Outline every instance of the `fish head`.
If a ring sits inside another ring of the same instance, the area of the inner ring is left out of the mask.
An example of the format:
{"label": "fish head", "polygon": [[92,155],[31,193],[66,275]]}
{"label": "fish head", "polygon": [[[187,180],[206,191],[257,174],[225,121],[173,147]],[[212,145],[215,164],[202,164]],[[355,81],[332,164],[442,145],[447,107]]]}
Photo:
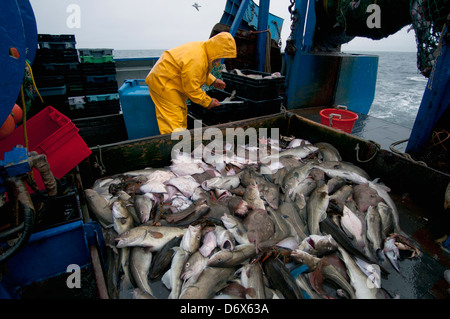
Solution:
{"label": "fish head", "polygon": [[86,198],[91,199],[95,197],[98,193],[95,190],[91,189],[86,189],[84,190]]}
{"label": "fish head", "polygon": [[114,219],[127,218],[129,215],[128,210],[127,212],[126,208],[120,200],[116,200],[112,205],[112,211],[113,217]]}
{"label": "fish head", "polygon": [[400,256],[400,253],[398,248],[396,244],[395,243],[395,238],[389,238],[385,240],[384,247],[382,251],[384,254],[389,260],[394,268],[398,271],[400,271],[399,269],[399,265],[398,260]]}
{"label": "fish head", "polygon": [[201,225],[195,226],[189,225],[187,232],[183,235],[182,242],[181,240],[180,246],[187,251],[192,253],[193,252],[199,247],[201,239],[201,232],[202,228]]}
{"label": "fish head", "polygon": [[184,281],[188,280],[189,278],[202,271],[206,264],[206,262],[207,258],[203,257],[201,253],[197,251],[190,257],[188,259],[184,265],[181,273],[180,278]]}
{"label": "fish head", "polygon": [[338,246],[337,242],[335,240],[330,234],[323,236],[311,235],[310,238],[313,238],[314,242],[314,248],[322,254],[327,254],[337,250]]}
{"label": "fish head", "polygon": [[277,187],[268,187],[266,191],[264,191],[263,196],[263,197],[270,207],[276,210],[278,209],[280,200],[280,195],[279,191]]}
{"label": "fish head", "polygon": [[209,259],[207,263],[207,266],[215,266],[220,267],[232,258],[233,254],[231,251],[225,250],[220,250],[212,255]]}
{"label": "fish head", "polygon": [[282,185],[281,187],[284,193],[286,193],[290,196],[292,196],[292,195],[295,190],[294,188],[295,188],[296,183],[295,176],[290,175],[286,175]]}
{"label": "fish head", "polygon": [[146,235],[146,231],[147,230],[136,227],[127,231],[126,231],[115,238],[116,243],[117,242],[116,246],[117,248],[121,248],[129,246],[138,246],[144,239]]}

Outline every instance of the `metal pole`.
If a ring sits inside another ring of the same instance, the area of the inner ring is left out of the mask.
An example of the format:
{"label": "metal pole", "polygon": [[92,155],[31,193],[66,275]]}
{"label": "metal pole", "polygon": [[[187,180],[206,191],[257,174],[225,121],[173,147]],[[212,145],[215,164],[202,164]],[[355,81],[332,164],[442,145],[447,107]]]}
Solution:
{"label": "metal pole", "polygon": [[[257,69],[260,71],[264,71],[266,52],[267,36],[267,32],[260,32],[257,36]],[[258,31],[264,31],[268,29],[268,22],[269,14],[270,0],[260,0],[259,8],[258,25]]]}
{"label": "metal pole", "polygon": [[249,1],[251,0],[243,0],[240,5],[230,29],[230,33],[231,33],[234,38],[235,36],[243,18],[245,12],[248,7]]}

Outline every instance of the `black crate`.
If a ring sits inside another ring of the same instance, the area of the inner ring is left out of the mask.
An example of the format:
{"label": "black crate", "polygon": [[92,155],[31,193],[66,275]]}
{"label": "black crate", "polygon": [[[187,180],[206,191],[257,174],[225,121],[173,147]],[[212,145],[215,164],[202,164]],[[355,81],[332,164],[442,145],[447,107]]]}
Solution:
{"label": "black crate", "polygon": [[37,64],[33,66],[34,71],[39,74],[48,74],[55,75],[53,74],[63,75],[73,73],[75,72],[80,74],[81,75],[80,63],[78,62],[73,62],[69,63],[45,63]]}
{"label": "black crate", "polygon": [[[82,219],[82,214],[77,187],[71,187],[67,193],[63,195],[59,195],[52,199],[45,202],[42,206],[38,205],[35,206],[40,208],[37,214],[36,223],[34,230],[36,232],[62,225],[71,222]],[[36,194],[32,194],[32,200],[37,204],[42,204],[42,198]]]}
{"label": "black crate", "polygon": [[85,83],[90,84],[99,84],[116,83],[116,76],[112,74],[110,75],[90,75],[84,76],[84,79]]}
{"label": "black crate", "polygon": [[74,73],[69,73],[65,74],[65,82],[68,86],[69,84],[82,85],[83,83],[83,77],[81,73],[82,72],[72,72]]}
{"label": "black crate", "polygon": [[[228,72],[223,72],[222,75],[223,80],[226,84],[226,91],[231,93],[234,89],[236,92],[236,96],[256,101],[263,101],[277,98],[281,95],[280,93],[285,81],[285,77],[283,76],[272,78],[268,78],[256,79],[236,74],[232,71]],[[246,69],[241,70],[241,72],[246,75],[254,74],[255,75],[269,76],[272,74]]]}
{"label": "black crate", "polygon": [[66,93],[67,97],[72,97],[84,95],[85,93],[84,85],[82,83],[80,84],[76,84],[72,83],[66,85]]}
{"label": "black crate", "polygon": [[38,43],[39,49],[63,50],[71,49],[76,49],[75,45],[76,43],[75,39],[75,35],[67,34],[56,35],[48,34],[38,34]]}
{"label": "black crate", "polygon": [[104,56],[112,56],[113,54],[113,49],[107,48],[79,48],[78,51],[80,56],[87,56],[98,57],[100,58]]}
{"label": "black crate", "polygon": [[[235,97],[232,101],[242,101],[242,104],[236,104],[222,105],[218,107],[211,108],[210,110],[202,106],[191,101],[188,106],[188,109],[192,116],[197,119],[202,120],[205,124],[210,125],[224,123],[232,121],[241,120],[242,118],[246,118],[250,110],[248,102],[246,99],[239,98]],[[211,97],[221,101],[230,96],[232,94],[221,90],[213,89],[206,92]]]}
{"label": "black crate", "polygon": [[80,97],[73,98],[69,98],[70,118],[72,119],[79,118],[94,117],[98,116],[116,114],[120,113],[121,108],[118,94],[104,94],[102,95],[90,95],[83,97],[83,101],[80,100]]}
{"label": "black crate", "polygon": [[113,62],[109,62],[105,63],[82,63],[81,65],[81,69],[83,73],[84,76],[99,75],[116,75],[116,64]]}
{"label": "black crate", "polygon": [[60,86],[44,87],[39,87],[38,85],[38,89],[41,96],[45,99],[45,98],[57,96],[57,97],[64,96],[66,95],[67,91],[65,84],[64,84]]}
{"label": "black crate", "polygon": [[72,121],[79,130],[79,134],[90,148],[91,147],[123,141],[128,139],[125,123],[123,118],[123,114],[113,114],[115,115],[110,115],[95,117],[76,119]]}
{"label": "black crate", "polygon": [[31,118],[38,113],[48,106],[52,106],[53,107],[68,117],[67,108],[67,97],[65,94],[53,95],[41,95],[45,103],[42,103],[39,97],[35,93],[33,102],[31,107],[29,111],[27,111],[27,118]]}
{"label": "black crate", "polygon": [[250,112],[249,113],[250,117],[255,117],[279,113],[283,101],[283,97],[278,97],[278,98],[262,101],[256,101],[248,100]]}
{"label": "black crate", "polygon": [[117,82],[108,82],[106,83],[84,83],[84,90],[86,95],[98,95],[103,94],[118,93],[118,91]]}
{"label": "black crate", "polygon": [[69,34],[54,35],[50,34],[38,34],[38,42],[66,42],[75,43],[75,35]]}
{"label": "black crate", "polygon": [[40,88],[57,87],[64,86],[65,82],[64,76],[60,75],[50,75],[46,76],[42,75],[36,75],[35,77],[34,75],[35,82],[38,89]]}
{"label": "black crate", "polygon": [[52,63],[68,63],[79,62],[78,53],[77,49],[69,49],[57,50],[47,49],[37,49],[36,56],[33,64]]}

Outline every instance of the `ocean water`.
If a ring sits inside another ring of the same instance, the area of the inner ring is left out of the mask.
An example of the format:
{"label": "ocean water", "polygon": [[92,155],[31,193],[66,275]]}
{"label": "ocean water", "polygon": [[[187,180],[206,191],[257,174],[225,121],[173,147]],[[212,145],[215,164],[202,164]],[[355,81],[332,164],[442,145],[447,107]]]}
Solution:
{"label": "ocean water", "polygon": [[113,50],[114,58],[139,58],[160,56],[165,50],[159,49],[155,49],[153,50]]}
{"label": "ocean water", "polygon": [[[418,72],[416,64],[416,52],[365,52],[365,53],[379,56],[378,72],[377,76],[376,89],[374,100],[368,115],[410,128],[412,128],[420,105],[425,88],[428,80]],[[160,56],[164,50],[114,50],[114,54],[115,58],[136,58]]]}
{"label": "ocean water", "polygon": [[401,125],[412,129],[428,80],[428,79],[419,73],[416,64],[416,52],[372,52],[379,56],[378,70],[375,95],[369,114],[371,116]]}

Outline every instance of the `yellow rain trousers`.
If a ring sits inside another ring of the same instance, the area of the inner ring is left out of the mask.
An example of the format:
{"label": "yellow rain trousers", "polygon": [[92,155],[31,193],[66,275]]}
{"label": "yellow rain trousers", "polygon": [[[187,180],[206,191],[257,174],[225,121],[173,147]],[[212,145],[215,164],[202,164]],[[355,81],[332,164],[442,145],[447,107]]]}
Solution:
{"label": "yellow rain trousers", "polygon": [[213,84],[216,79],[211,73],[213,60],[224,58],[235,58],[237,54],[235,41],[231,34],[227,32],[222,32],[206,41],[190,42],[164,52],[147,76],[145,81],[149,88],[150,94],[155,106],[156,116],[160,133],[165,134],[183,130],[187,128],[187,107],[186,100],[189,99],[194,103],[204,106],[205,108],[209,106],[212,100],[201,88],[205,83],[208,86]]}

